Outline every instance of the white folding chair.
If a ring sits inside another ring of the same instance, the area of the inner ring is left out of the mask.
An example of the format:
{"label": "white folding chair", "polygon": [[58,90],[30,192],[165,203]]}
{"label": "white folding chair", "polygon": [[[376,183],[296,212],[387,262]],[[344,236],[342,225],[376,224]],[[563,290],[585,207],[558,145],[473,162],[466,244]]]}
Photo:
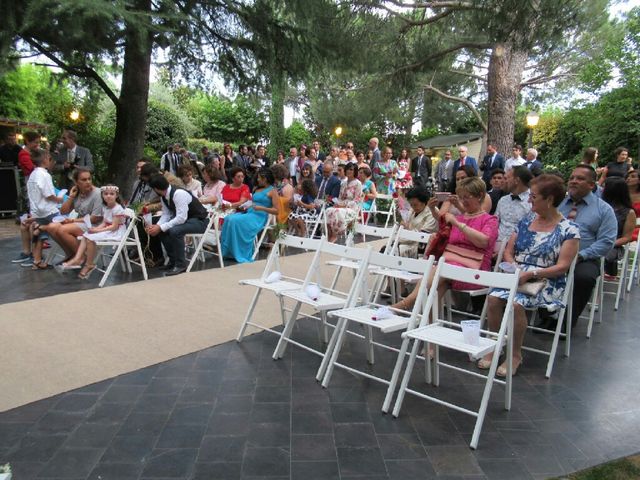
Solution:
{"label": "white folding chair", "polygon": [[268,230],[269,230],[276,226],[276,218],[274,214],[269,214],[266,224],[262,230],[254,240],[254,252],[252,256],[252,260],[255,260],[259,252],[259,250],[263,243],[266,237]]}
{"label": "white folding chair", "polygon": [[[396,198],[389,194],[382,194],[378,193],[375,198],[373,204],[377,206],[375,206],[375,213],[371,213],[374,215],[382,215],[386,217],[384,226],[387,227],[391,218],[393,218],[393,222],[396,223]],[[384,201],[389,202],[387,210],[381,209],[379,205],[380,201]]]}
{"label": "white folding chair", "polygon": [[[419,327],[403,334],[403,342],[399,353],[399,357],[404,357],[412,340],[413,344],[393,411],[393,416],[398,417],[406,392],[411,393],[420,397],[475,417],[476,421],[470,445],[474,450],[477,446],[494,381],[505,385],[505,410],[511,408],[513,331],[513,302],[517,288],[519,276],[519,270],[514,274],[497,273],[464,268],[439,262],[421,319]],[[481,336],[478,345],[472,345],[466,342],[458,324],[438,318],[438,298],[437,285],[441,279],[457,280],[489,287],[503,288],[510,292],[506,304],[499,332],[481,331],[486,336]],[[439,386],[439,367],[443,366],[459,372],[486,379],[486,382],[479,408],[477,412],[409,388],[408,385],[420,347],[423,342],[428,346],[432,344],[435,348],[435,355],[432,363],[430,356],[426,354],[427,381]],[[441,347],[466,353],[474,358],[480,358],[493,351],[493,358],[487,375],[485,375],[441,362],[439,358]],[[507,373],[505,381],[497,380],[495,376],[502,347],[506,342],[507,348]],[[428,325],[429,313],[434,317],[434,321]],[[390,383],[389,390],[395,386]],[[433,362],[433,377],[431,370]]]}
{"label": "white folding chair", "polygon": [[[401,269],[395,269],[372,267],[370,273],[376,275],[380,275],[387,279],[391,288],[391,296],[394,301],[397,300],[396,290],[397,292],[396,281],[411,283],[416,283],[420,281],[422,275],[414,273]],[[431,235],[425,232],[408,230],[401,226],[397,230],[392,247],[385,253],[400,256],[400,241],[407,241],[427,244]],[[374,300],[378,302],[384,285],[384,281],[377,281],[374,288],[375,292]]]}
{"label": "white folding chair", "polygon": [[[363,326],[367,343],[367,360],[370,364],[374,364],[374,346],[397,352],[397,348],[373,341],[373,328],[384,334],[404,330],[411,330],[417,325],[427,291],[428,280],[434,263],[433,255],[427,260],[372,253],[369,259],[369,265],[389,271],[404,272],[411,275],[419,275],[418,296],[408,317],[404,311],[392,310],[392,316],[384,319],[374,319],[380,305],[374,302],[373,294],[365,305],[332,311],[328,315],[339,319],[331,338],[316,378],[322,381],[322,387],[328,387],[335,366],[339,367],[372,380],[388,385],[392,384],[396,385],[405,356],[399,356],[391,379],[384,379],[338,362],[338,358],[342,347],[349,322],[353,322]],[[389,388],[381,411],[388,412],[395,388]],[[361,280],[366,282],[366,277],[362,276]]]}
{"label": "white folding chair", "polygon": [[[346,245],[350,247],[354,245],[354,236],[360,233],[365,239],[367,235],[380,239],[387,239],[383,252],[388,253],[391,251],[397,227],[396,225],[390,228],[386,228],[364,225],[356,223],[354,231],[349,233],[346,240]],[[337,266],[330,288],[334,289],[337,284],[343,269],[357,270],[359,263],[348,259],[332,260],[327,262],[328,265]]]}
{"label": "white folding chair", "polygon": [[[99,283],[99,287],[103,287],[117,261],[120,260],[124,268],[128,273],[132,273],[131,264],[137,265],[141,268],[144,279],[148,281],[148,277],[143,252],[136,227],[138,219],[132,209],[126,208],[125,213],[128,219],[125,232],[120,240],[104,240],[96,241],[96,245],[102,250],[106,247],[112,247],[114,250],[110,260],[106,269],[96,268],[104,274]],[[135,261],[129,258],[127,247],[136,247],[138,254],[138,260]],[[105,255],[100,252],[101,256]]]}
{"label": "white folding chair", "polygon": [[[322,340],[328,343],[328,325],[326,320],[328,311],[353,306],[368,299],[368,293],[362,290],[361,276],[366,275],[368,260],[371,251],[371,247],[364,249],[344,246],[327,242],[320,244],[319,252],[341,258],[358,262],[359,266],[355,280],[351,282],[349,292],[344,292],[322,286],[322,267],[320,255],[316,255],[309,268],[303,284],[294,290],[286,290],[279,294],[284,297],[293,300],[295,304],[281,334],[273,355],[274,359],[282,358],[288,342],[292,343],[322,357],[323,353],[291,339],[292,332],[298,318],[300,310],[303,305],[310,307],[319,315],[319,319],[322,323]],[[311,298],[307,292],[307,287],[315,284],[319,290],[318,298]],[[317,317],[307,316],[313,318]]]}
{"label": "white folding chair", "polygon": [[[555,360],[558,344],[561,337],[565,338],[565,347],[564,356],[570,357],[571,335],[572,301],[574,278],[574,273],[577,257],[575,257],[572,262],[568,272],[566,286],[561,301],[561,306],[556,304],[552,304],[528,310],[533,312],[529,321],[528,329],[548,333],[554,335],[551,350],[548,351],[523,345],[521,349],[548,356],[549,358],[545,375],[546,378],[550,378]],[[544,329],[533,325],[537,316],[538,308],[545,308],[548,312],[553,313],[558,312],[558,318],[555,330]],[[564,322],[566,322],[566,333],[562,331]]]}
{"label": "white folding chair", "polygon": [[[635,278],[636,286],[640,285],[640,263],[638,260],[640,253],[640,238],[630,245],[630,254],[633,254],[633,258],[628,274],[627,289],[627,293],[631,293],[631,287]],[[640,217],[636,221],[636,228],[640,228]]]}
{"label": "white folding chair", "polygon": [[586,338],[590,338],[595,317],[595,311],[598,310],[598,319],[595,323],[602,323],[603,301],[603,288],[602,284],[604,272],[604,258],[601,258],[600,267],[600,274],[596,280],[596,283],[593,290],[591,299],[588,305],[589,309],[588,325],[587,329]]}
{"label": "white folding chair", "polygon": [[[193,253],[186,271],[190,272],[197,258],[204,262],[205,260],[205,254],[214,255],[218,257],[220,267],[224,269],[224,263],[221,251],[220,234],[219,223],[220,217],[217,212],[215,210],[208,212],[208,224],[203,234],[189,234],[185,235],[185,239],[187,238],[191,239],[192,246],[195,245]],[[209,251],[203,248],[205,243],[211,244],[216,247],[217,251]]]}
{"label": "white folding chair", "polygon": [[[280,256],[282,248],[289,247],[315,251],[315,257],[319,256],[320,252],[320,247],[325,241],[324,236],[320,239],[314,239],[298,237],[290,235],[285,235],[277,240],[269,255],[263,272],[260,278],[240,280],[240,285],[247,285],[256,287],[256,291],[251,301],[246,315],[236,339],[239,343],[243,340],[247,326],[255,327],[275,334],[280,336],[280,332],[253,322],[252,319],[256,305],[263,290],[270,291],[277,295],[280,305],[283,326],[286,320],[285,315],[285,310],[282,296],[280,295],[283,291],[297,289],[304,283],[304,279],[300,279],[282,274]],[[269,277],[276,272],[280,272],[280,278],[276,281],[268,281]]]}
{"label": "white folding chair", "polygon": [[322,201],[319,201],[319,205],[320,209],[318,213],[313,220],[305,220],[306,236],[310,238],[314,238],[320,227],[324,224],[324,220],[326,207],[326,202]]}

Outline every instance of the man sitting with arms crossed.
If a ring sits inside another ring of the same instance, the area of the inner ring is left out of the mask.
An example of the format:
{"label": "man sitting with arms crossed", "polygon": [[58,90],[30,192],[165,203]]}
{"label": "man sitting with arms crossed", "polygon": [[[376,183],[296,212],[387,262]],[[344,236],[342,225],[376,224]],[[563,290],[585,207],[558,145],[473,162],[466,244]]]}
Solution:
{"label": "man sitting with arms crossed", "polygon": [[157,224],[146,227],[147,234],[151,236],[159,236],[162,243],[169,257],[169,263],[164,268],[166,276],[178,275],[186,271],[187,267],[185,256],[185,248],[184,235],[191,233],[201,234],[205,232],[208,223],[207,218],[207,209],[188,191],[171,186],[166,178],[161,175],[154,175],[149,182],[152,189],[160,196],[162,204],[162,215]]}

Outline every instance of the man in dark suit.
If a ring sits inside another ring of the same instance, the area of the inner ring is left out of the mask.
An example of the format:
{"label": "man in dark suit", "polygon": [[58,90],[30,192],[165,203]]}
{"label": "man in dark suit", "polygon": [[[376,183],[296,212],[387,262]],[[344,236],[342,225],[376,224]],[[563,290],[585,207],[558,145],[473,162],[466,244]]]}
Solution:
{"label": "man in dark suit", "polygon": [[432,172],[432,163],[431,159],[424,151],[424,147],[420,146],[417,149],[417,156],[411,161],[411,172],[414,184],[417,186],[422,186],[426,185],[427,181],[431,176]]}
{"label": "man in dark suit", "polygon": [[333,198],[337,198],[340,193],[341,182],[339,178],[333,174],[333,164],[329,161],[324,161],[322,168],[322,176],[317,176],[315,181],[318,188],[318,193],[317,198],[323,201],[326,196],[330,196]]}
{"label": "man in dark suit", "polygon": [[75,131],[71,130],[65,130],[62,137],[63,148],[60,150],[56,159],[56,171],[63,171],[63,183],[69,189],[73,184],[73,172],[76,167],[82,167],[92,172],[94,171],[94,165],[91,152],[87,148],[77,145],[77,135]]}
{"label": "man in dark suit", "polygon": [[471,166],[474,170],[477,176],[478,172],[478,167],[476,159],[467,155],[468,151],[465,145],[458,147],[459,158],[454,162],[453,169],[453,174],[454,178],[449,180],[450,182],[450,187],[452,191],[455,191],[455,173],[462,167]]}
{"label": "man in dark suit", "polygon": [[525,165],[529,170],[533,172],[538,171],[542,171],[543,165],[541,161],[537,159],[538,151],[534,148],[528,148],[526,154]]}
{"label": "man in dark suit", "polygon": [[312,144],[313,148],[316,150],[317,156],[317,160],[318,160],[323,162],[326,158],[326,154],[320,150],[321,148],[319,141],[315,140]]}
{"label": "man in dark suit", "polygon": [[500,169],[504,170],[505,159],[502,155],[498,153],[494,145],[488,143],[487,148],[487,153],[484,157],[481,166],[482,174],[482,178],[489,189],[492,176],[492,172],[496,169]]}

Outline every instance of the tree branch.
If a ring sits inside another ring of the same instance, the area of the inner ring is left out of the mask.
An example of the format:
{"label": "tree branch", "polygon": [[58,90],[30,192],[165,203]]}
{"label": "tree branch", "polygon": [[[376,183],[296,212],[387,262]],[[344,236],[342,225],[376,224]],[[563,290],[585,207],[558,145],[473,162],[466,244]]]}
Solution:
{"label": "tree branch", "polygon": [[484,83],[488,82],[486,77],[470,73],[454,69],[448,69],[447,72],[456,74],[475,79],[476,80]]}
{"label": "tree branch", "polygon": [[98,84],[114,104],[118,108],[120,104],[120,99],[101,76],[93,69],[87,66],[74,66],[67,63],[60,59],[45,47],[30,37],[23,37],[23,40],[28,44],[51,60],[55,65],[72,75],[93,80]]}
{"label": "tree branch", "polygon": [[397,0],[385,0],[385,2],[401,8],[416,9],[428,9],[449,8],[458,10],[461,9],[482,9],[476,3],[461,0],[445,1],[428,1],[417,3],[407,3]]}
{"label": "tree branch", "polygon": [[554,75],[546,76],[543,75],[535,77],[520,83],[519,90],[530,86],[535,85],[546,83],[555,80],[577,76],[576,73],[565,72],[567,73],[562,73]]}
{"label": "tree branch", "polygon": [[423,88],[428,91],[435,93],[443,98],[453,102],[459,103],[464,105],[470,110],[481,126],[482,130],[486,133],[488,129],[487,125],[483,119],[480,113],[472,102],[465,98],[450,95],[429,84],[423,86]]}
{"label": "tree branch", "polygon": [[489,43],[463,42],[428,56],[418,62],[400,67],[392,74],[395,75],[404,71],[416,70],[429,62],[445,56],[456,51],[464,49],[487,49],[492,48],[493,45]]}

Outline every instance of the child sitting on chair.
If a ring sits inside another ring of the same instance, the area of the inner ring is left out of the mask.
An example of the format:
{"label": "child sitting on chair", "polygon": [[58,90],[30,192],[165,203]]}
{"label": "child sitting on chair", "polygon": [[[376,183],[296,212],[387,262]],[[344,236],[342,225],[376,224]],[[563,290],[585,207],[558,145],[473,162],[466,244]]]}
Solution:
{"label": "child sitting on chair", "polygon": [[86,255],[86,261],[79,274],[78,278],[86,280],[96,268],[94,261],[97,253],[97,247],[96,242],[105,240],[116,241],[121,239],[125,231],[125,211],[121,204],[121,200],[119,196],[119,188],[114,185],[101,186],[101,191],[103,202],[103,222],[96,227],[89,228],[87,232],[80,238],[80,244],[76,255],[68,262],[62,264],[62,269],[69,269],[80,268],[84,258]]}
{"label": "child sitting on chair", "polygon": [[306,222],[311,222],[316,220],[318,213],[315,203],[317,192],[317,188],[313,179],[305,179],[297,185],[296,194],[292,197],[292,202],[294,207],[293,211],[289,214],[289,224],[294,227],[296,235],[302,237],[306,236]]}

